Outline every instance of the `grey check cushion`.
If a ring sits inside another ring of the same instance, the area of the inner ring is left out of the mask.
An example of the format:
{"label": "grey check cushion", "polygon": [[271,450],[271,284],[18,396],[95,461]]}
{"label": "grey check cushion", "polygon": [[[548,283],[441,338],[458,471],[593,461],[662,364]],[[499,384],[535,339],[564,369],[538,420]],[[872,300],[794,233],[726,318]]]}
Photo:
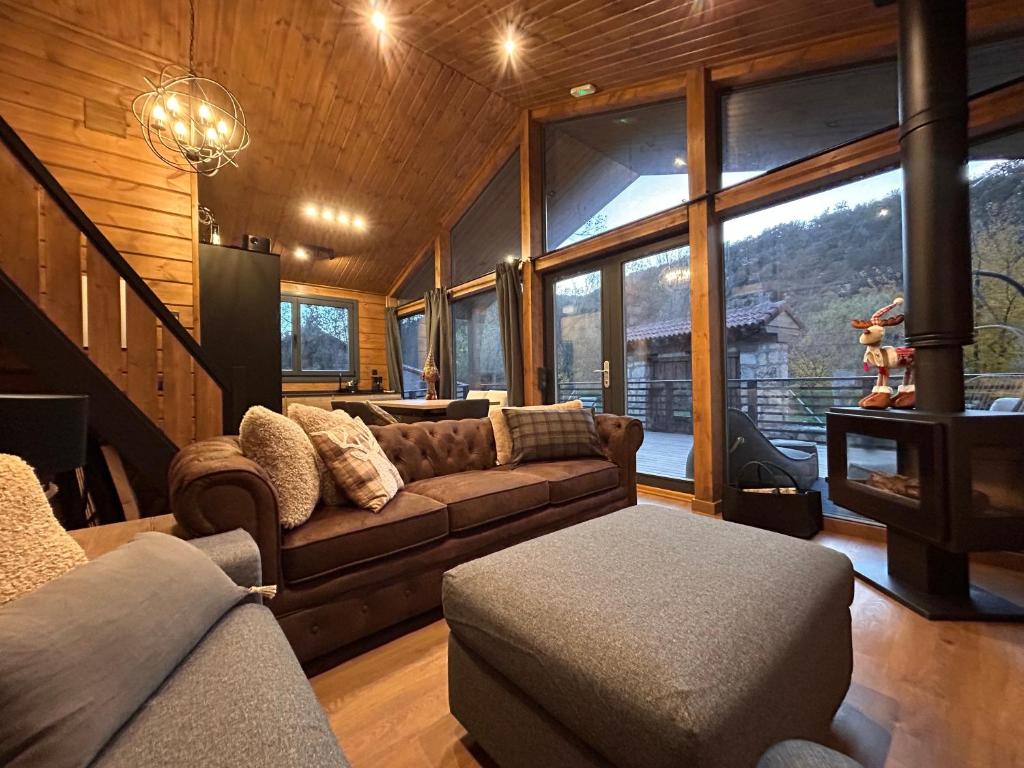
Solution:
{"label": "grey check cushion", "polygon": [[507,408],[503,410],[512,440],[512,463],[516,464],[528,461],[551,460],[603,455],[592,412],[587,409],[557,410],[542,410]]}

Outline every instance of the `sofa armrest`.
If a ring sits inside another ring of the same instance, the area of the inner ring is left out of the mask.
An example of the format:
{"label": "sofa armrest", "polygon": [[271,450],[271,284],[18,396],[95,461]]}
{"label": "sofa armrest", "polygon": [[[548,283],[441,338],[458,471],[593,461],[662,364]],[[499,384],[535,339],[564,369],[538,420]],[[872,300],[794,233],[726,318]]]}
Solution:
{"label": "sofa armrest", "polygon": [[250,535],[241,529],[233,531],[190,539],[189,543],[201,550],[240,587],[262,586],[262,565],[258,547]]}
{"label": "sofa armrest", "polygon": [[241,529],[250,535],[257,545],[261,562],[263,584],[280,586],[280,552],[281,530],[276,492],[264,470],[252,460],[244,456],[236,437],[219,437],[195,442],[182,448],[171,463],[169,470],[170,499],[172,511],[178,523],[193,537],[207,536]]}
{"label": "sofa armrest", "polygon": [[636,504],[636,455],[643,442],[644,436],[643,427],[640,421],[634,418],[607,414],[598,414],[595,421],[603,449],[607,458],[620,468],[620,477],[627,490],[632,504]]}

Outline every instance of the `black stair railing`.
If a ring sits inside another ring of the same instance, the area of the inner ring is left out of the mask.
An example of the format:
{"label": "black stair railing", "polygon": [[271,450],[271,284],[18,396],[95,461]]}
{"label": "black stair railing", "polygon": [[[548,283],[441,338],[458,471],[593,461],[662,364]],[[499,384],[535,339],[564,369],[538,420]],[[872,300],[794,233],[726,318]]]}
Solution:
{"label": "black stair railing", "polygon": [[161,323],[165,331],[172,335],[221,390],[223,406],[226,412],[230,394],[226,378],[205,355],[200,345],[85,213],[4,118],[0,115],[0,140],[69,218],[90,243],[116,271],[130,289],[138,296]]}

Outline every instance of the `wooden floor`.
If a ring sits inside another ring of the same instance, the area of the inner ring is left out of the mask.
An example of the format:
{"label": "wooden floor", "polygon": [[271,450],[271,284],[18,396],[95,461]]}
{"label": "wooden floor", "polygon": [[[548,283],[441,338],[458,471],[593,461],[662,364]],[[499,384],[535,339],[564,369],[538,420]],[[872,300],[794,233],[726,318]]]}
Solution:
{"label": "wooden floor", "polygon": [[[928,622],[858,581],[853,608],[855,666],[852,687],[834,723],[832,745],[853,756],[869,768],[1024,768],[1024,625]],[[447,710],[445,646],[448,628],[439,620],[315,677],[311,682],[354,768],[492,766]],[[1024,574],[981,565],[974,570],[975,581],[1019,601],[1024,600]],[[858,549],[882,545],[838,534],[821,534],[821,542],[854,555]],[[649,497],[643,501],[674,507],[663,498]]]}

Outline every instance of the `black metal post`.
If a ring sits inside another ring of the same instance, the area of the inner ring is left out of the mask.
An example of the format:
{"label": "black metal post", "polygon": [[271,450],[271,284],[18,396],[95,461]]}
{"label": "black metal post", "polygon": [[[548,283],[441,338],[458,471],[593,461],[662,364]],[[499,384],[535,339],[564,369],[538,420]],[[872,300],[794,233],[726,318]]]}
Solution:
{"label": "black metal post", "polygon": [[899,84],[900,100],[900,143],[903,174],[903,231],[904,275],[907,297],[907,340],[916,351],[917,408],[924,411],[959,412],[964,406],[962,346],[973,343],[973,316],[968,188],[966,173],[968,143],[967,124],[966,3],[961,0],[900,0]]}

